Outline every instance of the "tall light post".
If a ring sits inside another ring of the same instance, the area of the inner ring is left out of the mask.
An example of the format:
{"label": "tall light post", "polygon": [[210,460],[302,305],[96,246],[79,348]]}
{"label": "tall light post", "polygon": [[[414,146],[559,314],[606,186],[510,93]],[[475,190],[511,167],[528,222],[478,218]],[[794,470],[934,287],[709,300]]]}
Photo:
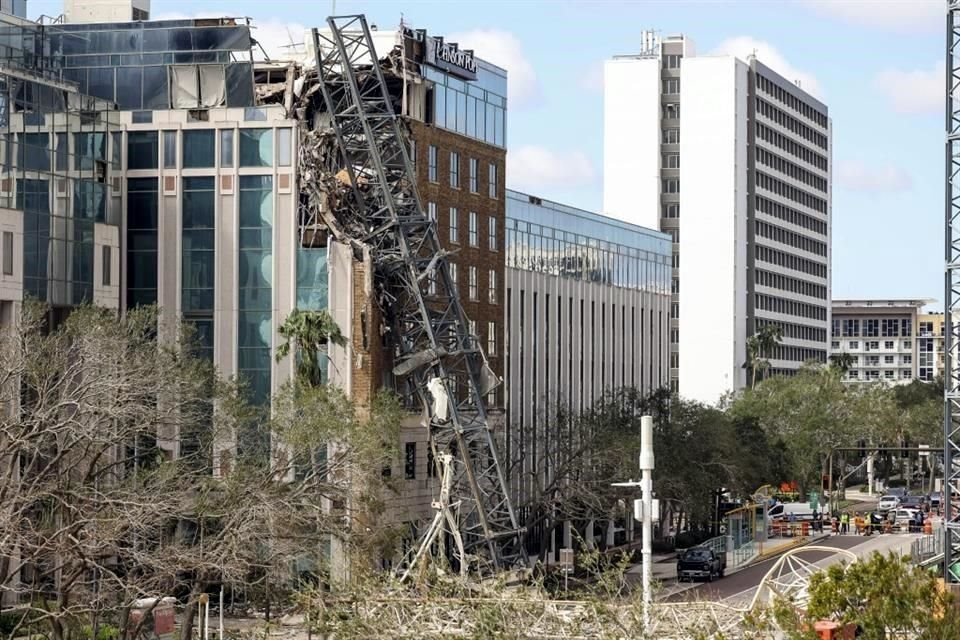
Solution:
{"label": "tall light post", "polygon": [[641,487],[640,509],[634,509],[634,518],[641,521],[642,527],[642,544],[641,548],[642,564],[642,579],[643,621],[645,632],[650,630],[650,611],[652,603],[652,542],[654,515],[654,503],[652,485],[652,472],[655,466],[653,444],[653,416],[646,415],[641,417],[641,450],[639,460],[641,475],[640,483],[632,481],[612,484],[619,487]]}
{"label": "tall light post", "polygon": [[639,461],[641,473],[641,496],[643,508],[642,519],[642,594],[644,606],[643,613],[645,630],[649,630],[650,620],[650,610],[652,599],[651,587],[652,577],[652,542],[653,506],[652,473],[655,466],[653,444],[653,416],[641,416],[641,451]]}

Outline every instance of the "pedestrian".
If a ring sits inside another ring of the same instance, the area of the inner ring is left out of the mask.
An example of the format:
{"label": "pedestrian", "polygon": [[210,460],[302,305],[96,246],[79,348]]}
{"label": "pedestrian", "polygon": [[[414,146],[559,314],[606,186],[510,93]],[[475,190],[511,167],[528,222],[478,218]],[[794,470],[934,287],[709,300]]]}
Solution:
{"label": "pedestrian", "polygon": [[854,530],[856,535],[861,535],[863,528],[863,519],[859,512],[855,512],[854,517]]}
{"label": "pedestrian", "polygon": [[848,534],[849,522],[849,515],[846,511],[841,514],[841,535],[845,535]]}
{"label": "pedestrian", "polygon": [[839,531],[839,518],[834,514],[831,518],[831,531],[833,535],[837,535]]}

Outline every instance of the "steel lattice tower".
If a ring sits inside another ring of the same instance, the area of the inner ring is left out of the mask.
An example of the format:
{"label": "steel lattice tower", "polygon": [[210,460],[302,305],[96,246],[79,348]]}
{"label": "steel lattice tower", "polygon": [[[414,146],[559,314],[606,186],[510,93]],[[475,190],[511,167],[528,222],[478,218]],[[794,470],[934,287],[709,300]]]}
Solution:
{"label": "steel lattice tower", "polygon": [[955,546],[960,546],[960,522],[954,522],[952,498],[960,496],[960,360],[953,351],[960,338],[960,94],[960,0],[947,0],[946,24],[945,205],[945,259],[944,376],[944,508],[945,534],[943,575],[947,581],[957,581],[949,570],[955,555]]}
{"label": "steel lattice tower", "polygon": [[[397,383],[418,399],[429,422],[431,448],[436,459],[447,452],[453,456],[451,499],[459,502],[459,527],[467,557],[455,559],[460,565],[482,573],[526,566],[526,556],[493,433],[487,421],[484,396],[497,384],[477,339],[472,335],[434,223],[425,214],[415,186],[415,176],[408,152],[408,142],[395,112],[364,15],[328,17],[329,33],[312,32],[321,90],[350,183],[350,201],[341,216],[351,238],[369,247],[374,264],[377,293],[389,326]],[[428,386],[442,385],[449,400],[449,416],[435,415]]]}

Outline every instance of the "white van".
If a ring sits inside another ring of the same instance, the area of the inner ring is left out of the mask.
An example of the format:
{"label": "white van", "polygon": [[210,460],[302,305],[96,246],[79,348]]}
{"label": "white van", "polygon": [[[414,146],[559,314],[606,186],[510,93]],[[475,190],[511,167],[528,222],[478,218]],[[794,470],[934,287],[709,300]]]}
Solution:
{"label": "white van", "polygon": [[767,515],[768,521],[781,520],[787,520],[792,513],[796,521],[808,520],[812,520],[814,516],[814,512],[810,507],[809,503],[777,503],[768,510]]}

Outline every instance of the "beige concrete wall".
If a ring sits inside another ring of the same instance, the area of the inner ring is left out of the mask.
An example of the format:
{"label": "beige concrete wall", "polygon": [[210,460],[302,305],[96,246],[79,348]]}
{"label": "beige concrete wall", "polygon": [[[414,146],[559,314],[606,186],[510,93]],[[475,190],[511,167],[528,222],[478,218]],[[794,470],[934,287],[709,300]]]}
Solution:
{"label": "beige concrete wall", "polygon": [[[13,274],[3,274],[0,268],[0,300],[11,301],[21,301],[23,297],[23,213],[19,210],[0,208],[0,240],[3,232],[9,232],[13,234]],[[2,253],[2,244],[0,244],[0,265],[5,257]]]}

